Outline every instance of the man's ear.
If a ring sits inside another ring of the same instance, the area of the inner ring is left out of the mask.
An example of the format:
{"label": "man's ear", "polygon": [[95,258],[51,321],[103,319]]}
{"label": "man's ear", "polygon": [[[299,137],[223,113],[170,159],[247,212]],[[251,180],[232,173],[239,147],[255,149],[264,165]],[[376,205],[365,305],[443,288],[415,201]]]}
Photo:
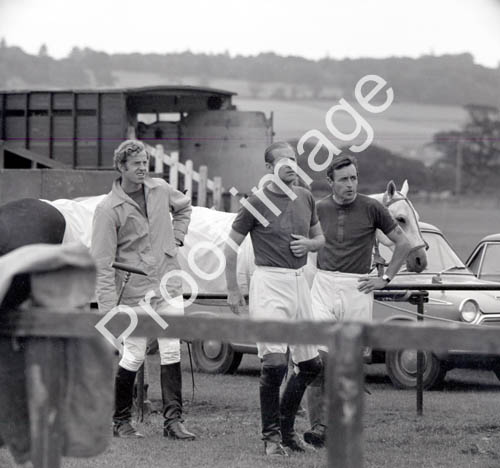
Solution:
{"label": "man's ear", "polygon": [[333,181],[328,175],[326,178],[326,179],[329,185],[332,186],[334,182]]}
{"label": "man's ear", "polygon": [[274,167],[272,163],[266,162],[265,165],[267,171],[271,173],[275,172],[274,171]]}

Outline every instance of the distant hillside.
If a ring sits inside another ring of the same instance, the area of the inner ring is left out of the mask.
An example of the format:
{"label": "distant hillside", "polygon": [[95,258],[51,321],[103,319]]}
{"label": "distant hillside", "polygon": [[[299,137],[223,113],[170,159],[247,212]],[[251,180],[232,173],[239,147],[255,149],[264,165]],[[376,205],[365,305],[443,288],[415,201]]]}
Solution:
{"label": "distant hillside", "polygon": [[[418,159],[426,165],[432,164],[438,156],[436,149],[431,146],[434,134],[443,130],[459,130],[463,125],[468,115],[463,107],[410,103],[401,103],[395,102],[387,110],[380,114],[371,114],[361,110],[354,104],[372,127],[374,131],[374,144],[386,148],[395,153],[407,158]],[[264,111],[268,117],[272,111],[274,118],[275,139],[280,140],[298,139],[308,130],[317,129],[323,132],[333,142],[339,147],[344,146],[345,142],[335,140],[326,128],[325,117],[327,110],[338,101],[331,99],[290,101],[263,99],[252,99],[236,97],[234,101],[240,110]],[[346,114],[337,114],[335,120],[335,126],[345,133],[352,131],[353,125],[352,119]],[[356,141],[363,142],[365,137],[363,133]]]}
{"label": "distant hillside", "polygon": [[492,69],[475,64],[472,54],[425,56],[416,59],[400,57],[381,59],[348,59],[338,60],[327,58],[315,61],[293,56],[283,57],[270,52],[248,57],[242,56],[232,57],[226,54],[194,54],[190,52],[163,54],[108,54],[88,49],[74,48],[69,56],[60,60],[52,59],[43,45],[38,55],[27,54],[18,47],[7,46],[3,39],[0,44],[0,85],[1,89],[28,88],[141,86],[176,83],[212,86],[216,83],[226,82],[243,97],[287,100],[352,98],[355,84],[365,74],[379,74],[394,88],[397,101],[461,106],[470,103],[500,105],[500,69]]}

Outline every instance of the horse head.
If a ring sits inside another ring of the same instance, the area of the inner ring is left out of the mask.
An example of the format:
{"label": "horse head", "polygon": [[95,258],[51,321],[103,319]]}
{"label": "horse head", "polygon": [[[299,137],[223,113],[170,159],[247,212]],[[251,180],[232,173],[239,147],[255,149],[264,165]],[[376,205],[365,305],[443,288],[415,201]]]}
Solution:
{"label": "horse head", "polygon": [[[407,197],[409,186],[406,179],[400,191],[397,190],[393,180],[388,183],[386,191],[382,194],[378,194],[373,196],[386,206],[407,237],[411,247],[411,251],[408,256],[406,262],[407,271],[421,273],[427,266],[426,248],[427,246],[420,230],[418,222],[419,216],[412,203]],[[377,232],[377,238],[382,244],[393,247],[392,241],[379,230]]]}

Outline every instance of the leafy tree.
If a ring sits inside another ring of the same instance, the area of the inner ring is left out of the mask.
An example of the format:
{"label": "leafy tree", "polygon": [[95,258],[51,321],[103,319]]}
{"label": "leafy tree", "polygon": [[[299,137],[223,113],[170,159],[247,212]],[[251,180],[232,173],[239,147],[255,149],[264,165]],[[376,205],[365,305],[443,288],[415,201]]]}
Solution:
{"label": "leafy tree", "polygon": [[[376,193],[384,190],[389,180],[394,180],[399,189],[406,178],[409,182],[413,191],[424,190],[432,190],[433,188],[430,184],[430,175],[428,170],[420,160],[405,158],[385,148],[376,145],[372,145],[360,153],[351,153],[347,146],[340,148],[343,154],[352,154],[357,158],[360,178],[359,190],[363,193]],[[298,158],[298,162],[301,167],[314,181],[312,185],[313,190],[319,196],[330,192],[326,180],[326,169],[320,173],[312,170],[308,163],[309,154],[315,147],[316,141],[308,141],[305,145],[305,152]],[[328,156],[327,151],[322,145],[315,159],[318,164],[324,163]],[[296,147],[298,140],[290,140],[291,145]]]}
{"label": "leafy tree", "polygon": [[500,182],[500,116],[498,108],[485,105],[466,105],[469,117],[462,130],[438,132],[434,136],[434,146],[440,150],[442,157],[439,165],[455,173],[455,189],[459,192],[482,192],[492,190],[497,190]]}

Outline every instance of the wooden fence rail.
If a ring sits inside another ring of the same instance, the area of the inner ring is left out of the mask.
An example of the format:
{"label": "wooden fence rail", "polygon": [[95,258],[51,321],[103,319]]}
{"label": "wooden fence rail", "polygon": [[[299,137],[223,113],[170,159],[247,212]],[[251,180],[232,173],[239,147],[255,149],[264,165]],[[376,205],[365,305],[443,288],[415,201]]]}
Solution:
{"label": "wooden fence rail", "polygon": [[170,185],[177,189],[179,188],[179,174],[183,175],[184,179],[184,190],[188,191],[189,195],[193,198],[193,180],[197,185],[197,206],[207,206],[208,194],[212,193],[212,202],[210,205],[221,211],[222,208],[222,196],[223,190],[221,178],[216,176],[213,180],[208,178],[208,167],[205,165],[200,166],[198,172],[193,169],[193,164],[191,160],[187,160],[185,164],[179,162],[179,154],[175,151],[169,154],[165,153],[164,149],[162,145],[157,145],[153,148],[147,144],[149,150],[155,159],[155,173],[164,173],[164,166],[168,166],[169,180]]}
{"label": "wooden fence rail", "polygon": [[[500,328],[494,327],[467,326],[455,324],[399,323],[326,323],[310,322],[288,323],[273,321],[257,321],[244,318],[215,318],[203,316],[164,316],[169,326],[163,331],[149,315],[138,313],[138,324],[132,333],[133,336],[154,336],[177,337],[190,340],[202,339],[279,342],[300,343],[319,343],[328,345],[331,357],[327,375],[327,395],[329,422],[327,442],[328,448],[328,466],[340,468],[363,468],[362,433],[362,419],[364,399],[362,350],[364,346],[380,349],[391,349],[412,348],[431,351],[444,351],[455,348],[481,353],[500,354]],[[80,337],[96,337],[95,325],[103,316],[91,311],[58,311],[42,309],[33,309],[27,312],[11,311],[0,314],[0,335],[24,337],[51,337],[57,343],[57,338]],[[45,432],[44,443],[32,445],[34,468],[58,468],[60,462],[52,455],[57,438],[51,437],[57,430],[53,425],[55,420],[53,407],[50,416],[46,408],[41,408],[36,420]],[[38,355],[38,364],[46,368],[47,372],[42,372],[45,387],[54,389],[56,375],[50,371],[54,366],[48,349],[46,356]],[[113,318],[110,329],[124,331],[130,324],[129,316],[119,314]]]}

